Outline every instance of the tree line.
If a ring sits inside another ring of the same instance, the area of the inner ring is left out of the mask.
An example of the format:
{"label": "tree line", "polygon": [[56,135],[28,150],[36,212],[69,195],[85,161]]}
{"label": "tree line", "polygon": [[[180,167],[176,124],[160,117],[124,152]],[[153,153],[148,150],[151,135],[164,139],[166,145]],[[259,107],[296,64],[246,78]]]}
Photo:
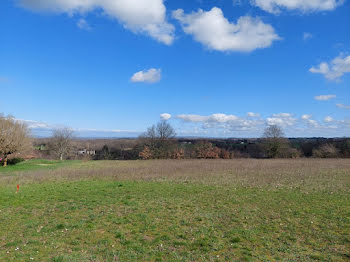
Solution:
{"label": "tree line", "polygon": [[130,149],[126,150],[115,148],[110,148],[106,144],[101,151],[97,151],[96,159],[121,159],[125,160],[132,159],[141,159],[145,160],[152,159],[209,159],[256,158],[293,158],[306,157],[329,158],[346,158],[350,157],[350,139],[324,139],[320,138],[310,139],[290,139],[286,138],[281,127],[275,125],[267,126],[260,138],[256,139],[243,139],[239,140],[221,139],[184,139],[176,138],[176,132],[167,121],[162,121],[151,127],[137,139],[137,144]]}
{"label": "tree line", "polygon": [[[77,148],[82,145],[78,140],[74,138],[74,133],[70,128],[65,128],[54,130],[51,137],[46,139],[45,148],[35,149],[46,153],[39,156],[42,158],[52,158],[61,160],[82,158],[98,160],[133,160],[140,159],[144,160],[155,159],[214,159],[253,158],[293,158],[306,157],[329,158],[350,158],[350,139],[323,139],[319,138],[309,139],[290,139],[286,138],[281,127],[275,125],[267,126],[260,138],[256,139],[243,139],[239,140],[225,139],[185,139],[177,138],[174,128],[166,121],[162,121],[148,128],[145,133],[139,136],[137,140],[123,140],[123,146],[116,146],[107,142],[102,148],[96,150],[96,154],[92,155],[77,155]],[[23,157],[33,151],[33,141],[30,135],[30,131],[26,125],[22,122],[17,121],[12,117],[0,116],[0,165],[7,166],[9,158],[19,157]]]}

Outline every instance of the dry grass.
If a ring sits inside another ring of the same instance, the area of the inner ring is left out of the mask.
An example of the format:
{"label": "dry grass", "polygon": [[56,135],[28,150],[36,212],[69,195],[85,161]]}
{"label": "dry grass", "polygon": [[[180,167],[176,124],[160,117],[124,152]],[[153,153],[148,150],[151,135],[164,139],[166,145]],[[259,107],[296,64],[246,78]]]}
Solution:
{"label": "dry grass", "polygon": [[290,159],[267,160],[245,159],[236,159],[234,160],[163,160],[141,161],[95,161],[85,162],[72,166],[67,165],[61,168],[50,170],[40,170],[5,174],[0,177],[0,184],[6,184],[16,182],[23,184],[36,182],[40,183],[54,181],[72,181],[94,179],[103,179],[125,181],[161,181],[182,182],[186,181],[199,183],[223,185],[232,185],[248,187],[276,188],[283,187],[306,189],[329,190],[349,190],[350,180],[350,160],[346,159],[298,159],[294,160]]}

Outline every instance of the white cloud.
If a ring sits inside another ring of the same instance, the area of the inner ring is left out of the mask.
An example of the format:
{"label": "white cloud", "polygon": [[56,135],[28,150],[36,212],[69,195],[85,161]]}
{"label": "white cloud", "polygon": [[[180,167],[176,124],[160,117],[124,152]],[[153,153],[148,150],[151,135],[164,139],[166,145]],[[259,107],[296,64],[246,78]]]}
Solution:
{"label": "white cloud", "polygon": [[28,128],[33,129],[53,129],[56,127],[54,126],[44,122],[42,122],[31,120],[16,119],[16,121],[26,124]]}
{"label": "white cloud", "polygon": [[136,33],[141,33],[149,35],[160,42],[168,45],[172,44],[174,37],[174,26],[170,24],[166,21],[166,9],[163,0],[19,0],[20,5],[31,10],[44,11],[49,11],[59,13],[66,13],[70,15],[79,14],[97,10],[103,10],[103,13],[111,17],[116,19],[124,25],[124,27]]}
{"label": "white cloud", "polygon": [[231,121],[234,121],[238,119],[238,117],[234,115],[229,115],[218,113],[219,114],[208,115],[210,116],[192,115],[178,115],[177,118],[189,122],[212,122],[223,123]]}
{"label": "white cloud", "polygon": [[249,117],[260,117],[260,114],[251,112],[248,112],[247,115]]}
{"label": "white cloud", "polygon": [[91,28],[87,21],[84,19],[82,18],[78,20],[77,25],[80,29],[89,31],[90,29],[91,31]]}
{"label": "white cloud", "polygon": [[303,34],[303,40],[306,41],[309,39],[311,39],[313,36],[311,33],[305,32]]}
{"label": "white cloud", "polygon": [[324,62],[323,62],[316,67],[312,67],[309,71],[313,73],[317,73],[322,74],[328,79],[331,80],[339,80],[345,73],[349,73],[350,71],[350,56],[345,57],[341,55],[333,59],[330,63]]}
{"label": "white cloud", "polygon": [[252,119],[242,118],[234,115],[230,115],[219,113],[218,114],[214,114],[206,116],[198,115],[184,114],[176,116],[176,118],[188,123],[201,124],[203,129],[211,129],[215,128],[232,131],[247,131],[255,129],[258,125],[261,126],[265,123],[259,119]]}
{"label": "white cloud", "polygon": [[[141,132],[133,130],[108,129],[102,129],[80,128],[70,128],[74,133],[78,137],[117,137],[115,136],[122,137],[135,137],[141,133]],[[25,123],[32,132],[32,136],[47,137],[51,136],[53,131],[57,129],[65,127],[64,125],[53,124],[32,120],[15,119],[19,122]]]}
{"label": "white cloud", "polygon": [[320,96],[315,96],[314,99],[320,101],[325,101],[336,98],[336,95],[318,95]]}
{"label": "white cloud", "polygon": [[320,127],[319,122],[313,119],[312,120],[312,115],[305,114],[301,116],[301,119],[308,127],[312,127],[316,128]]}
{"label": "white cloud", "polygon": [[273,114],[272,117],[270,117],[266,119],[266,123],[269,125],[277,125],[283,127],[296,125],[295,124],[297,120],[297,119],[292,116],[292,114],[288,113],[280,113],[276,114]]}
{"label": "white cloud", "polygon": [[344,109],[350,109],[350,105],[338,104],[335,105],[338,107]]}
{"label": "white cloud", "polygon": [[307,114],[305,114],[301,116],[302,121],[303,120],[307,120],[311,119],[312,116]]}
{"label": "white cloud", "polygon": [[298,10],[304,12],[328,11],[333,10],[344,2],[343,0],[252,0],[253,5],[257,6],[262,9],[268,12],[273,13],[280,13],[282,9],[293,10]]}
{"label": "white cloud", "polygon": [[185,14],[183,9],[179,9],[173,12],[173,17],[180,22],[185,33],[193,36],[195,40],[199,42],[209,49],[221,51],[235,51],[248,52],[257,49],[270,47],[274,41],[282,39],[275,33],[274,29],[271,25],[263,23],[260,19],[247,16],[240,17],[236,24],[230,22],[225,18],[221,9],[214,6],[210,11],[204,11],[200,9],[196,12],[189,14]]}
{"label": "white cloud", "polygon": [[132,82],[139,82],[152,83],[156,83],[160,81],[161,79],[161,69],[150,68],[152,69],[141,71],[140,71],[134,74],[131,79]]}
{"label": "white cloud", "polygon": [[328,116],[324,118],[324,122],[329,123],[334,121],[334,119],[332,117]]}
{"label": "white cloud", "polygon": [[165,113],[164,113],[160,115],[161,120],[165,120],[165,121],[170,119],[172,117],[171,114]]}
{"label": "white cloud", "polygon": [[292,116],[292,114],[288,113],[280,113],[276,114],[271,115],[274,117],[287,118]]}
{"label": "white cloud", "polygon": [[328,137],[343,136],[348,134],[350,126],[350,120],[337,120],[330,117],[326,117],[321,121],[313,119],[312,115],[306,114],[296,117],[292,114],[288,113],[281,113],[277,114],[273,114],[269,117],[265,118],[250,118],[249,116],[243,117],[227,114],[198,115],[188,114],[177,115],[175,118],[183,122],[180,133],[186,135],[212,136],[233,137],[260,137],[262,134],[267,125],[277,125],[283,128],[287,136],[296,137],[310,137],[317,136]]}

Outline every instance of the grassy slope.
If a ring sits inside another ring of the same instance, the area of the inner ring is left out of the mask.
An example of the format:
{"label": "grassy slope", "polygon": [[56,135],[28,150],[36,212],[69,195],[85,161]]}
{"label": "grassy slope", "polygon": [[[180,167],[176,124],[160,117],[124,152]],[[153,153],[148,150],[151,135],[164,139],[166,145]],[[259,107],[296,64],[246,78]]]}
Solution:
{"label": "grassy slope", "polygon": [[[54,261],[127,261],[213,261],[252,260],[269,261],[273,260],[300,261],[318,260],[329,261],[348,261],[350,244],[349,229],[350,207],[348,186],[336,191],[323,189],[315,190],[284,186],[276,188],[237,185],[233,183],[214,184],[183,181],[117,181],[113,178],[105,180],[93,178],[74,181],[42,182],[44,183],[27,182],[22,186],[19,193],[15,195],[15,179],[7,183],[0,184],[0,261],[40,261],[50,259]],[[64,167],[75,169],[97,165],[100,169],[106,163],[83,163],[67,162]],[[31,170],[33,163],[24,163],[29,165]]]}
{"label": "grassy slope", "polygon": [[81,161],[55,161],[51,160],[33,159],[34,160],[29,160],[22,162],[16,165],[10,165],[5,168],[1,167],[0,168],[0,174],[13,174],[17,172],[30,171],[37,170],[54,169],[67,166],[77,166],[83,162]]}

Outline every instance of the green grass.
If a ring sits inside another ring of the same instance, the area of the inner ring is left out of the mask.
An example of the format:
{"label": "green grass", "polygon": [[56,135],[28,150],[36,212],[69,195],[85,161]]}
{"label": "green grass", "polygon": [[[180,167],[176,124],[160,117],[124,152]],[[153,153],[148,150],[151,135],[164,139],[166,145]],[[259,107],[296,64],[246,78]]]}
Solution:
{"label": "green grass", "polygon": [[[165,181],[148,181],[137,179],[122,180],[113,178],[99,179],[94,176],[72,180],[32,182],[26,181],[17,195],[16,190],[17,178],[0,184],[0,261],[350,261],[350,202],[348,186],[335,191],[325,188],[316,190],[290,186],[272,187],[249,186],[233,183],[217,183],[169,179]],[[157,166],[158,162],[112,162],[66,163],[63,170],[76,170],[85,166],[90,167],[97,166],[103,171],[102,166],[107,164],[125,167],[126,164],[136,173],[135,166],[139,165],[142,170],[145,165]],[[34,163],[26,163],[30,170]],[[349,182],[346,169],[345,183]],[[175,165],[184,165],[180,161]]]}
{"label": "green grass", "polygon": [[10,165],[6,167],[1,167],[0,165],[0,174],[3,173],[12,173],[24,171],[29,171],[45,169],[55,169],[68,166],[74,166],[81,165],[83,161],[66,161],[35,159],[31,160],[29,160],[22,162],[21,162],[15,165]]}

